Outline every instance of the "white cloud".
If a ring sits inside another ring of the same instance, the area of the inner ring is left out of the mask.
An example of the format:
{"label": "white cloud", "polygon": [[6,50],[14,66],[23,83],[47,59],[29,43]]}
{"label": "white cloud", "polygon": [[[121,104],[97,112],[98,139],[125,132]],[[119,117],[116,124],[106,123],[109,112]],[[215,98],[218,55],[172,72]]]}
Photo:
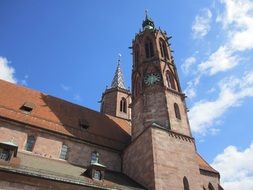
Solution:
{"label": "white cloud", "polygon": [[73,99],[78,102],[82,102],[82,97],[78,94],[74,94]]}
{"label": "white cloud", "polygon": [[195,20],[192,27],[192,30],[194,38],[202,38],[207,35],[211,27],[210,26],[212,15],[211,11],[209,9],[205,8],[200,11],[200,14],[195,17]]}
{"label": "white cloud", "polygon": [[66,85],[62,84],[60,85],[63,90],[65,91],[69,91],[70,89],[70,87]]}
{"label": "white cloud", "polygon": [[224,29],[229,31],[229,40],[228,44],[235,50],[233,51],[242,51],[253,48],[253,13],[252,15],[253,7],[253,1],[249,0],[221,0],[221,4],[222,2],[225,6],[225,10],[224,13],[220,15],[217,19],[217,21],[222,23]]}
{"label": "white cloud", "polygon": [[192,56],[190,57],[188,57],[184,62],[181,67],[181,69],[182,69],[184,73],[188,74],[189,72],[190,67],[196,62],[196,58]]}
{"label": "white cloud", "polygon": [[[222,24],[223,33],[224,35],[225,41],[218,44],[218,48],[210,54],[208,58],[200,63],[197,67],[196,78],[200,78],[203,74],[211,76],[221,72],[226,72],[234,68],[245,59],[244,55],[240,54],[244,51],[253,49],[253,1],[247,0],[220,0],[220,4],[224,5],[224,10],[217,18],[217,22]],[[196,91],[197,85],[193,85],[189,82],[186,91],[187,91],[192,95],[196,96]],[[199,20],[200,16],[196,16],[195,23]],[[201,29],[206,27],[199,27],[199,32]],[[209,15],[210,19],[213,16]],[[207,17],[208,19],[208,13],[206,13]],[[205,34],[205,32],[202,33]]]}
{"label": "white cloud", "polygon": [[187,87],[184,92],[187,96],[187,97],[192,98],[196,96],[196,87],[199,83],[200,76],[198,77],[195,78],[195,79],[188,82],[187,83]]}
{"label": "white cloud", "polygon": [[20,83],[25,86],[29,85],[28,84],[28,81],[27,83],[29,76],[27,74],[23,77],[25,78],[21,80]]}
{"label": "white cloud", "polygon": [[14,68],[10,66],[10,62],[4,57],[1,57],[0,55],[0,78],[2,79],[13,83],[17,83],[17,81],[14,76],[15,70]]}
{"label": "white cloud", "polygon": [[219,83],[220,92],[216,100],[202,100],[194,104],[189,113],[189,117],[191,125],[193,132],[197,133],[204,134],[208,131],[212,130],[220,121],[220,119],[225,112],[232,107],[239,106],[246,97],[253,97],[253,71],[245,74],[241,79],[232,77],[226,78]]}
{"label": "white cloud", "polygon": [[209,75],[213,75],[219,72],[223,72],[228,70],[236,66],[239,62],[239,60],[228,47],[224,46],[221,46],[217,51],[211,54],[207,60],[198,65],[198,70],[201,72],[206,73]]}
{"label": "white cloud", "polygon": [[235,146],[228,146],[221,154],[217,155],[212,164],[211,165],[216,169],[221,172],[221,182],[224,189],[235,190],[241,189],[244,190],[252,190],[253,188],[253,142],[249,147],[242,151],[238,150]]}

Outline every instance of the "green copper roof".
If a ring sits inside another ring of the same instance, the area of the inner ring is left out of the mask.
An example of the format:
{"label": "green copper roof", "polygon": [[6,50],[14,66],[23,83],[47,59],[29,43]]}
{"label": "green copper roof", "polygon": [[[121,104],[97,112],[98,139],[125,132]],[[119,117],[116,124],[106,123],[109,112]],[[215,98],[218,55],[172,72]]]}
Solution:
{"label": "green copper roof", "polygon": [[145,19],[142,24],[143,29],[154,29],[155,27],[154,23],[151,18],[148,17],[147,10],[145,12],[146,14]]}

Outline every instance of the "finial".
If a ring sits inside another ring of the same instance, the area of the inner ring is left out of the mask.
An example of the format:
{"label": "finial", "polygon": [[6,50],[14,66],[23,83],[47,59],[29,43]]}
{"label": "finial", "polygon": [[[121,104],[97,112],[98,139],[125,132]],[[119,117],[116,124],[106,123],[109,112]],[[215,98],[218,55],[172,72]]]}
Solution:
{"label": "finial", "polygon": [[145,18],[148,19],[148,9],[145,9]]}
{"label": "finial", "polygon": [[119,65],[121,61],[121,56],[122,56],[119,52],[118,57],[118,65]]}

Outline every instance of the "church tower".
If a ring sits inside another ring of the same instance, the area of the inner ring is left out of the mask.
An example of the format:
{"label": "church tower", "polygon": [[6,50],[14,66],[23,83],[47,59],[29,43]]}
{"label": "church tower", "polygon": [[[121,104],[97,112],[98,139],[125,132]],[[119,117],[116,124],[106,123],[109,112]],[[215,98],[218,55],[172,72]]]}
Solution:
{"label": "church tower", "polygon": [[199,178],[199,167],[196,158],[196,152],[194,139],[192,137],[188,120],[185,99],[185,95],[182,93],[175,63],[173,58],[170,39],[164,31],[156,28],[154,22],[147,15],[142,25],[142,29],[135,37],[132,43],[133,57],[132,80],[132,142],[126,149],[123,154],[123,172],[150,190],[165,190],[170,189],[174,190],[187,189],[186,185],[195,190],[201,189]]}
{"label": "church tower", "polygon": [[185,103],[185,95],[182,93],[177,73],[177,70],[175,65],[169,40],[172,37],[168,37],[165,32],[159,29],[156,29],[152,20],[147,15],[142,25],[143,31],[136,35],[132,45],[133,51],[132,91],[133,92],[132,115],[132,121],[133,127],[132,134],[134,139],[137,136],[150,125],[154,125],[186,135],[191,137],[187,115],[187,109]]}
{"label": "church tower", "polygon": [[111,84],[110,88],[105,90],[106,91],[102,94],[101,107],[101,112],[107,114],[124,119],[131,121],[131,110],[128,105],[131,103],[131,95],[130,90],[126,89],[123,78],[123,74],[120,67],[120,55],[119,57],[117,67]]}

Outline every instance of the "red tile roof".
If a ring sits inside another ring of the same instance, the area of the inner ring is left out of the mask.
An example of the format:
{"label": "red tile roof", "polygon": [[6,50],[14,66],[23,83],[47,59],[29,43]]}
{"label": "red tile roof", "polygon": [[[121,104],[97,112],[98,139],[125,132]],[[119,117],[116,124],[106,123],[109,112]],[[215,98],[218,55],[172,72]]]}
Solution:
{"label": "red tile roof", "polygon": [[[130,141],[131,137],[131,128],[130,123],[126,120],[103,114],[89,109],[43,93],[1,80],[0,81],[0,116],[48,130],[60,133],[66,135],[82,139],[83,140],[113,148],[121,151]],[[19,108],[25,103],[33,104],[34,108],[30,113],[26,113]],[[89,126],[88,129],[82,129],[80,125],[79,126],[80,119],[86,121]]]}
{"label": "red tile roof", "polygon": [[[0,117],[6,118],[23,123],[28,124],[51,131],[77,138],[90,142],[116,149],[117,150],[123,150],[126,145],[130,143],[131,137],[131,128],[130,123],[126,120],[100,113],[90,109],[66,101],[28,88],[7,82],[0,79]],[[207,171],[218,173],[197,153],[196,158],[200,168]],[[26,113],[19,108],[26,103],[34,107],[31,113]],[[85,120],[89,126],[89,129],[81,129],[79,122],[80,119]]]}
{"label": "red tile roof", "polygon": [[197,161],[199,165],[200,169],[212,172],[219,174],[219,172],[217,171],[208,164],[198,153],[196,155]]}

